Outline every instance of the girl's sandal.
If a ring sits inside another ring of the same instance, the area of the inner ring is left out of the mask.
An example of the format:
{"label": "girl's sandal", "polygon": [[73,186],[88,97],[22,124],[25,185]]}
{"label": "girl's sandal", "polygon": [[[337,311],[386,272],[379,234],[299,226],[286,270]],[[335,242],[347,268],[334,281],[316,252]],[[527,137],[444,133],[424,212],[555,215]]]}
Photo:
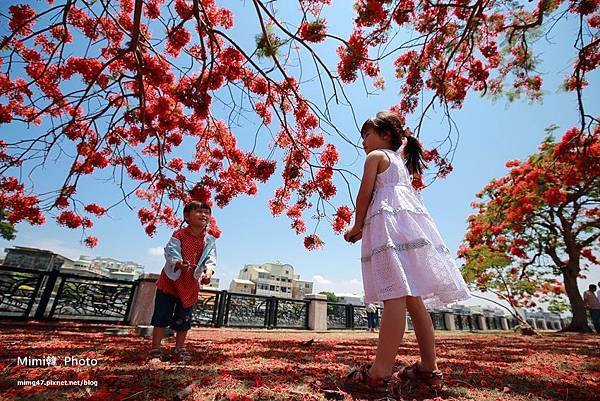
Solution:
{"label": "girl's sandal", "polygon": [[405,379],[415,381],[421,381],[435,391],[441,391],[444,385],[443,373],[439,369],[431,371],[423,370],[419,367],[419,362],[415,362],[414,364],[408,367],[404,367],[399,371],[393,374],[393,377],[400,379]]}
{"label": "girl's sandal", "polygon": [[371,364],[364,364],[359,367],[353,369],[340,380],[340,386],[346,391],[354,394],[359,393],[373,395],[387,395],[388,391],[388,386],[390,378],[373,378],[369,373],[369,369],[371,368]]}

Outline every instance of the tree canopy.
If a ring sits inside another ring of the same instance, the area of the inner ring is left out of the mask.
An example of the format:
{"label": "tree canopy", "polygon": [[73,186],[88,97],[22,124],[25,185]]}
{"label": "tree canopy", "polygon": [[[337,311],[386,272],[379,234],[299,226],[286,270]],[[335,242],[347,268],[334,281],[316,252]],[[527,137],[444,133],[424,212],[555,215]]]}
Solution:
{"label": "tree canopy", "polygon": [[514,307],[535,307],[540,300],[550,302],[560,310],[559,296],[567,294],[573,316],[570,329],[579,331],[587,329],[587,317],[577,281],[589,267],[600,264],[595,253],[599,250],[600,223],[600,127],[590,135],[581,134],[577,128],[569,129],[557,144],[550,134],[539,147],[539,151],[524,161],[512,160],[505,164],[511,170],[506,176],[493,180],[476,196],[482,200],[472,204],[478,211],[469,218],[469,228],[458,254],[466,261],[462,271],[466,278],[482,291],[491,291]]}
{"label": "tree canopy", "polygon": [[[280,168],[280,184],[268,205],[274,215],[287,214],[296,233],[306,234],[306,212],[313,211],[317,223],[326,218],[336,232],[341,232],[351,219],[351,206],[332,202],[338,190],[332,180],[336,173],[349,189],[353,173],[339,166],[339,155],[330,134],[352,143],[337,127],[329,106],[345,104],[356,119],[345,85],[363,79],[366,89],[376,91],[387,85],[381,73],[383,68],[394,68],[399,99],[391,108],[398,112],[418,137],[425,118],[437,104],[447,117],[449,135],[425,155],[435,167],[435,175],[443,176],[451,171],[451,157],[457,142],[450,110],[461,108],[468,93],[539,99],[542,94],[542,77],[536,70],[535,42],[565,18],[576,17],[580,32],[572,38],[575,60],[565,79],[563,88],[576,94],[581,133],[588,132],[598,120],[586,112],[583,92],[587,85],[586,75],[599,66],[598,0],[542,0],[536,4],[502,0],[415,1],[411,0],[356,0],[352,34],[339,36],[323,15],[332,0],[298,0],[295,18],[283,20],[278,12],[290,2],[251,0],[240,16],[215,0],[51,0],[34,4],[3,5],[0,22],[5,32],[0,40],[0,126],[4,131],[0,144],[0,207],[9,223],[43,224],[48,216],[67,228],[90,230],[95,220],[135,197],[144,204],[133,207],[148,236],[161,224],[175,227],[181,222],[175,213],[180,202],[192,198],[213,200],[222,208],[242,193],[251,195]],[[86,176],[112,181],[121,194],[119,199],[89,200],[78,189]],[[269,144],[247,149],[238,146],[239,125],[246,118],[261,119],[260,132],[273,137]],[[28,181],[27,177],[53,160],[62,161],[64,181],[50,190]],[[250,18],[256,22],[255,41],[251,47],[241,45],[241,38],[233,33],[235,19]],[[309,64],[323,92],[321,97],[306,98],[300,71]],[[319,50],[324,42],[337,48],[337,64],[328,66]],[[323,244],[316,232],[303,239],[309,250]],[[194,151],[184,159],[177,154],[184,144]],[[88,235],[84,243],[94,247],[99,239]]]}

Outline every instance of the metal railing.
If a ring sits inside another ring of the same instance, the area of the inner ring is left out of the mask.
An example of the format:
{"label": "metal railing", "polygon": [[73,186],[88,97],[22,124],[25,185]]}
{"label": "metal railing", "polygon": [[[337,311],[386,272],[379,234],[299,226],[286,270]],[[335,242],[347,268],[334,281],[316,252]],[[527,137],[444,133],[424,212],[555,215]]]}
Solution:
{"label": "metal railing", "polygon": [[8,266],[0,266],[0,317],[24,320],[30,319],[45,320],[78,320],[94,322],[109,322],[128,323],[128,316],[137,282],[79,275],[70,273],[64,273],[57,270],[51,271],[45,271]]}
{"label": "metal railing", "polygon": [[234,293],[226,291],[201,290],[200,295],[200,300],[196,305],[193,312],[193,322],[199,325],[205,325],[217,327],[223,326],[234,327],[263,328],[289,328],[308,329],[308,311],[309,301],[272,297],[250,294]]}
{"label": "metal railing", "polygon": [[[135,282],[67,273],[59,271],[46,271],[2,265],[0,269],[0,318],[48,320],[66,320],[128,324],[134,296],[142,280]],[[193,321],[195,325],[219,327],[280,328],[308,329],[310,301],[269,296],[203,289],[193,311]],[[452,313],[456,330],[496,330],[511,329],[518,325],[517,320],[511,317],[439,311],[433,310],[430,314],[435,330],[448,330],[446,313]],[[328,329],[367,329],[366,306],[327,302],[326,306]],[[547,329],[560,329],[564,321],[545,320]],[[535,320],[539,327],[543,327],[542,320],[529,317],[528,321],[533,324]],[[377,308],[377,321],[382,318],[383,308]],[[412,322],[408,316],[407,329],[413,329]],[[502,319],[506,319],[504,326]]]}

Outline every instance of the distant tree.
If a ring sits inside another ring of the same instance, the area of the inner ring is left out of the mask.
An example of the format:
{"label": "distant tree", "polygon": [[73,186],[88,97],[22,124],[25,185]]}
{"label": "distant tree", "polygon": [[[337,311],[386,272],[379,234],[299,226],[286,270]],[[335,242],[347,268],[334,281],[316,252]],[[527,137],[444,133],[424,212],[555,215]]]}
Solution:
{"label": "distant tree", "polygon": [[16,230],[14,226],[15,225],[10,224],[10,222],[5,221],[7,216],[5,212],[2,210],[0,210],[0,236],[7,240],[14,240],[16,237]]}
{"label": "distant tree", "polygon": [[324,291],[322,291],[318,293],[324,295],[327,297],[327,301],[330,302],[337,302],[338,300],[337,296],[332,292]]}
{"label": "distant tree", "polygon": [[479,290],[493,292],[506,301],[515,309],[522,307],[535,308],[539,301],[550,302],[554,310],[559,310],[563,293],[567,296],[573,316],[571,323],[565,330],[582,332],[589,331],[585,307],[576,282],[588,268],[600,264],[598,256],[600,232],[600,126],[591,133],[582,133],[576,128],[568,130],[557,144],[551,134],[541,145],[538,153],[533,154],[525,161],[512,160],[506,163],[510,173],[489,183],[477,196],[483,200],[472,204],[479,212],[469,218],[469,228],[458,254],[467,262],[462,268],[464,277]]}

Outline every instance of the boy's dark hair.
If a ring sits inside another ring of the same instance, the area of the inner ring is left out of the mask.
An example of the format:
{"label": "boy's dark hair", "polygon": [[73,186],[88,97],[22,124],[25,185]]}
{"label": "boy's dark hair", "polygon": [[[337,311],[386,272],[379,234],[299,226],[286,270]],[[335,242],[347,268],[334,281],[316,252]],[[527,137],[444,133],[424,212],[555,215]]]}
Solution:
{"label": "boy's dark hair", "polygon": [[207,204],[203,202],[199,201],[190,201],[184,206],[184,210],[183,211],[184,215],[194,210],[200,209],[204,209],[208,210],[211,215],[212,213],[211,207]]}
{"label": "boy's dark hair", "polygon": [[589,290],[592,291],[596,291],[597,288],[596,285],[592,284],[589,285]]}
{"label": "boy's dark hair", "polygon": [[411,175],[421,175],[425,166],[423,159],[423,150],[421,145],[418,140],[405,131],[400,117],[397,113],[389,111],[378,112],[375,117],[371,117],[365,121],[361,128],[361,136],[364,136],[365,132],[370,128],[376,130],[380,135],[387,132],[391,137],[391,143],[394,151],[398,150],[402,144],[403,138],[406,138],[406,144],[403,150],[403,154],[406,160],[405,164],[408,170]]}

